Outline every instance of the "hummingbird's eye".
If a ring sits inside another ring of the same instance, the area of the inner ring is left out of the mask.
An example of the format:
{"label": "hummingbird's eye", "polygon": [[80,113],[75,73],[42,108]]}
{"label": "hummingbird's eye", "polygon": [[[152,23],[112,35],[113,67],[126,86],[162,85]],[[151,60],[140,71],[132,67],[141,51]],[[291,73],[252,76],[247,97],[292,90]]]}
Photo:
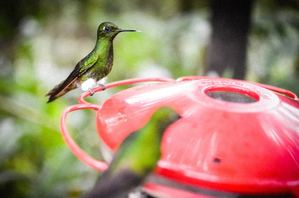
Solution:
{"label": "hummingbird's eye", "polygon": [[103,29],[104,32],[107,33],[111,31],[111,28],[108,26],[104,26]]}

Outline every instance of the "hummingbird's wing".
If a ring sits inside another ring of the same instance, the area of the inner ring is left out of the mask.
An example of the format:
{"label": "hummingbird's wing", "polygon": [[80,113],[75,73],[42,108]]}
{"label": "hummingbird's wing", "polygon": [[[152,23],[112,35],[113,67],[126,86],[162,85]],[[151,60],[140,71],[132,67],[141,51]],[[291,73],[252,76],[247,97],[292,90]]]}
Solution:
{"label": "hummingbird's wing", "polygon": [[[96,61],[97,60],[88,63],[89,66],[84,66],[83,63],[85,61],[81,61],[78,63],[77,64],[74,69],[65,80],[57,85],[46,94],[48,97],[49,95],[48,103],[52,101],[77,87],[76,82],[80,77],[88,72],[94,65]],[[87,65],[86,62],[85,65]]]}
{"label": "hummingbird's wing", "polygon": [[129,193],[136,187],[138,187],[142,182],[144,178],[133,171],[129,169],[123,169],[119,171],[118,170],[118,174],[112,175],[106,172],[103,173],[98,180],[95,185],[93,189],[84,196],[84,198],[96,198],[100,197],[111,198],[127,198]]}

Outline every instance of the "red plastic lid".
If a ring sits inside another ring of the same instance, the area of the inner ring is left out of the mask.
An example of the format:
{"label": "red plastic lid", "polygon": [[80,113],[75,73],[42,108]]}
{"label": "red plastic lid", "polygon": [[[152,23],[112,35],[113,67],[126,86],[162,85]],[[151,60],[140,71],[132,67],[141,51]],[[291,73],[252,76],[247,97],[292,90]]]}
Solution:
{"label": "red plastic lid", "polygon": [[156,172],[161,175],[187,184],[221,190],[247,193],[299,191],[299,105],[296,95],[288,97],[271,91],[256,84],[236,80],[208,78],[203,78],[195,80],[183,79],[179,81],[142,85],[122,91],[110,97],[99,109],[97,113],[97,128],[102,141],[114,151],[127,135],[143,126],[148,120],[153,111],[162,106],[172,106],[183,118],[168,128],[163,140],[162,149],[163,156],[158,165]]}

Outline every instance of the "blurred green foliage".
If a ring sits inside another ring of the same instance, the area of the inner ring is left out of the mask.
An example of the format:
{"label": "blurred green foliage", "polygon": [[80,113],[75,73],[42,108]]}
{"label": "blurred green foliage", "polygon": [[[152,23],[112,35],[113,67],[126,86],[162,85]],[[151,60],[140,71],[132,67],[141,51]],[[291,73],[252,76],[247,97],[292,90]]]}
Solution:
{"label": "blurred green foliage", "polygon": [[[104,21],[113,21],[121,27],[140,29],[142,33],[120,35],[115,41],[115,57],[114,68],[108,78],[109,82],[135,77],[156,76],[180,77],[186,75],[200,75],[204,69],[204,59],[210,32],[208,1],[176,0],[123,1],[95,0],[76,1],[64,0],[60,1],[43,0],[33,1],[18,0],[13,2],[2,1],[0,19],[0,67],[0,180],[0,194],[9,197],[78,197],[83,192],[90,188],[94,181],[97,173],[84,165],[73,156],[62,140],[59,130],[59,119],[64,108],[75,103],[80,91],[75,91],[51,104],[46,103],[45,93],[56,84],[67,76],[77,62],[93,48],[97,25]],[[299,11],[287,5],[280,6],[276,1],[257,1],[252,21],[248,62],[249,67],[248,80],[259,81],[292,90],[298,94],[299,74]],[[81,146],[99,159],[99,143],[95,131],[94,112],[83,111],[71,115],[68,123],[74,137]],[[94,97],[93,102],[102,101],[114,92],[110,90]]]}

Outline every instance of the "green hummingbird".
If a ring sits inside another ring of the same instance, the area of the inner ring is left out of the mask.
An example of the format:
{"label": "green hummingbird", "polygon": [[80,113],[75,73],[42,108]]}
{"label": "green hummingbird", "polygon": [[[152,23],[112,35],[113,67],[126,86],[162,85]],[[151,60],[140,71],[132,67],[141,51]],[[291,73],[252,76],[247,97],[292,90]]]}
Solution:
{"label": "green hummingbird", "polygon": [[119,33],[124,32],[134,32],[137,30],[129,30],[121,29],[113,23],[109,22],[103,22],[98,26],[97,33],[97,38],[95,46],[91,52],[81,60],[77,63],[74,69],[64,81],[57,85],[45,95],[49,96],[48,103],[54,100],[72,90],[79,87],[84,91],[90,90],[97,86],[97,82],[104,77],[109,74],[112,68],[113,62],[113,40]]}
{"label": "green hummingbird", "polygon": [[131,134],[122,142],[114,156],[107,170],[100,176],[93,189],[84,198],[94,198],[98,197],[105,198],[115,198],[126,197],[134,188],[138,187],[151,172],[155,169],[156,165],[160,158],[161,154],[160,147],[163,135],[167,127],[179,119],[179,115],[173,110],[167,107],[163,107],[154,112],[154,113],[145,127],[138,131]]}

